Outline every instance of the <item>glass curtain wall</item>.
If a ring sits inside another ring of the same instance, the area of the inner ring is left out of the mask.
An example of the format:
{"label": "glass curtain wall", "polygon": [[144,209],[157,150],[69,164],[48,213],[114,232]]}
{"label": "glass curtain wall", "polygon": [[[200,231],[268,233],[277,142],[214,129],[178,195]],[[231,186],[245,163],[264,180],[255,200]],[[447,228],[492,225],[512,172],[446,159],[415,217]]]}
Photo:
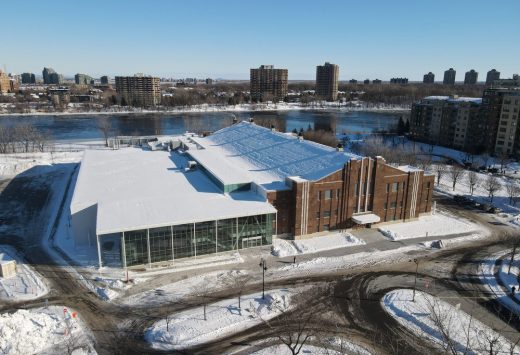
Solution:
{"label": "glass curtain wall", "polygon": [[102,265],[105,266],[119,267],[123,266],[122,258],[121,243],[121,233],[115,233],[111,234],[99,235],[100,241],[101,251]]}
{"label": "glass curtain wall", "polygon": [[[124,241],[127,266],[141,265],[190,257],[240,249],[272,244],[272,237],[274,230],[274,214],[268,214],[219,220],[172,226],[124,232]],[[104,260],[108,259],[109,253],[121,253],[116,247],[115,234],[112,239],[107,239],[107,243],[102,246]],[[148,237],[150,244],[150,260],[148,260]],[[113,239],[114,243],[109,243]]]}

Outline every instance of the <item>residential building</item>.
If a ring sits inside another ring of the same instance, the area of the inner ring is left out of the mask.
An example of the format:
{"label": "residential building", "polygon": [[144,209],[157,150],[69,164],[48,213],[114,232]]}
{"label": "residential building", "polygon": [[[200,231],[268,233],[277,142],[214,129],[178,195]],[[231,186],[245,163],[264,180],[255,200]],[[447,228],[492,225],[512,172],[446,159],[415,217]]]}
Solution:
{"label": "residential building", "polygon": [[464,82],[465,85],[474,85],[477,83],[478,77],[478,72],[477,72],[473,69],[471,69],[471,70],[465,73],[465,77]]}
{"label": "residential building", "polygon": [[101,86],[102,85],[109,85],[109,77],[107,76],[102,76],[100,79]]}
{"label": "residential building", "polygon": [[355,79],[350,79],[349,82],[351,84],[356,84],[359,82]]}
{"label": "residential building", "polygon": [[79,73],[75,75],[75,84],[78,85],[90,85],[92,80],[94,79],[88,75]]}
{"label": "residential building", "polygon": [[62,75],[55,72],[54,69],[45,67],[42,72],[44,84],[50,85],[55,84],[53,85],[58,85],[62,84],[64,80]]}
{"label": "residential building", "polygon": [[444,72],[443,84],[448,85],[453,85],[455,84],[456,72],[452,67]]}
{"label": "residential building", "polygon": [[499,80],[500,78],[500,72],[499,72],[495,69],[493,69],[487,72],[486,81],[485,85],[487,85],[488,86],[493,84],[495,80]]}
{"label": "residential building", "polygon": [[11,83],[11,78],[8,76],[9,75],[1,70],[0,71],[0,94],[9,93],[7,92],[12,92]]}
{"label": "residential building", "polygon": [[145,76],[141,74],[140,75],[128,76],[115,76],[116,92],[125,100],[128,105],[148,107],[155,106],[160,104],[161,96],[160,79],[157,77]]}
{"label": "residential building", "polygon": [[51,100],[54,106],[62,106],[69,103],[70,101],[70,89],[67,87],[53,87],[48,89],[48,93]]}
{"label": "residential building", "polygon": [[267,101],[278,101],[282,100],[287,96],[288,84],[288,69],[275,69],[273,65],[262,65],[258,68],[254,68],[250,69],[250,92],[252,100]]}
{"label": "residential building", "polygon": [[493,86],[498,87],[520,87],[520,77],[518,74],[514,74],[512,78],[506,79],[498,79],[493,82]]}
{"label": "residential building", "polygon": [[477,130],[480,118],[480,108],[482,99],[478,98],[450,96],[429,96],[412,105],[412,109],[410,119],[410,133],[413,139],[431,144],[440,145],[462,150],[475,151],[479,142],[479,130]]}
{"label": "residential building", "polygon": [[[72,234],[76,245],[97,245],[99,266],[134,267],[156,264],[171,264],[179,259],[222,252],[230,252],[251,247],[271,245],[273,236],[301,238],[325,231],[367,226],[384,221],[410,220],[431,212],[434,176],[408,166],[396,167],[388,165],[382,157],[360,157],[336,148],[328,147],[248,122],[239,122],[203,138],[190,134],[169,138],[163,142],[169,150],[155,151],[128,147],[116,150],[87,150],[83,158],[70,207]],[[155,139],[152,146],[158,147]]]}
{"label": "residential building", "polygon": [[372,84],[382,84],[382,81],[379,79],[374,79],[372,82]]}
{"label": "residential building", "polygon": [[433,84],[434,82],[435,76],[431,71],[423,76],[423,83],[428,84]]}
{"label": "residential building", "polygon": [[205,82],[207,86],[208,85],[212,85],[213,83],[213,79],[209,78],[206,78]]}
{"label": "residential building", "polygon": [[366,85],[370,84],[370,80],[368,79],[366,79],[362,82]]}
{"label": "residential building", "polygon": [[325,61],[325,64],[316,67],[316,87],[315,91],[317,96],[321,97],[328,101],[337,101],[338,89],[339,66]]}
{"label": "residential building", "polygon": [[408,84],[408,78],[402,78],[398,77],[400,78],[391,78],[390,81],[391,84]]}
{"label": "residential building", "polygon": [[493,87],[485,90],[483,96],[483,104],[482,113],[487,125],[483,132],[486,138],[486,144],[490,147],[489,152],[497,154],[506,154],[520,159],[520,130],[518,130],[520,106],[520,88],[505,88]]}
{"label": "residential building", "polygon": [[21,80],[22,84],[35,84],[36,82],[36,78],[34,73],[22,73],[21,76]]}

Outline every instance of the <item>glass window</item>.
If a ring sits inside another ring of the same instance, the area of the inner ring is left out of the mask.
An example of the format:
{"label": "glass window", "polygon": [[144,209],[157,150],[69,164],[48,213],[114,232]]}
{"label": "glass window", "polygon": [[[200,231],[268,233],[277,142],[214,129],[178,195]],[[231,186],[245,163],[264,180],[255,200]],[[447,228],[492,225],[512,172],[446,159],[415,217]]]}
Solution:
{"label": "glass window", "polygon": [[329,231],[330,227],[329,229],[329,224],[324,224],[323,227],[323,231]]}
{"label": "glass window", "polygon": [[123,267],[121,244],[121,233],[114,233],[112,234],[100,235],[99,237],[101,248],[102,265],[105,266]]}
{"label": "glass window", "polygon": [[237,249],[236,223],[236,218],[231,218],[233,219],[219,220],[217,223],[217,251],[219,252],[233,250]]}
{"label": "glass window", "polygon": [[209,221],[207,222],[201,222],[195,224],[195,237],[196,245],[195,247],[196,255],[201,255],[208,254],[216,252],[216,246],[215,221]]}
{"label": "glass window", "polygon": [[331,211],[324,211],[323,214],[324,217],[326,218],[331,216]]}
{"label": "glass window", "polygon": [[398,191],[398,187],[399,183],[398,182],[394,182],[392,185],[392,192],[396,192]]}
{"label": "glass window", "polygon": [[172,248],[171,227],[167,226],[169,227],[153,228],[149,230],[150,246],[150,250],[151,262],[158,262],[163,261],[172,260],[173,256],[172,252]]}
{"label": "glass window", "polygon": [[142,265],[148,263],[147,236],[147,230],[138,230],[136,231],[131,231],[125,232],[125,246],[126,260],[127,266]]}
{"label": "glass window", "polygon": [[316,212],[316,219],[319,219],[320,217],[320,212],[318,212],[320,211]]}
{"label": "glass window", "polygon": [[186,257],[190,257],[195,255],[195,247],[193,235],[193,224],[186,224],[182,225],[172,226],[173,232],[173,238],[174,258],[177,259]]}
{"label": "glass window", "polygon": [[394,209],[396,208],[396,202],[394,201],[395,202],[391,202],[391,208]]}
{"label": "glass window", "polygon": [[328,190],[324,191],[325,195],[324,199],[326,200],[331,199],[332,195],[332,190]]}

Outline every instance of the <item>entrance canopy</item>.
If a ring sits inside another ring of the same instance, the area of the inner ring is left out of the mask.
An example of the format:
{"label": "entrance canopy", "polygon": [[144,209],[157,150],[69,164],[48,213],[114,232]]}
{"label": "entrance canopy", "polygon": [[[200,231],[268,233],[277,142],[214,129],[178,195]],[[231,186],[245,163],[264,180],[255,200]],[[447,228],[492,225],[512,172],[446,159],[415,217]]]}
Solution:
{"label": "entrance canopy", "polygon": [[367,224],[376,223],[380,221],[380,217],[375,214],[371,213],[366,213],[368,214],[353,215],[352,218],[353,221],[358,224],[363,224],[361,225]]}

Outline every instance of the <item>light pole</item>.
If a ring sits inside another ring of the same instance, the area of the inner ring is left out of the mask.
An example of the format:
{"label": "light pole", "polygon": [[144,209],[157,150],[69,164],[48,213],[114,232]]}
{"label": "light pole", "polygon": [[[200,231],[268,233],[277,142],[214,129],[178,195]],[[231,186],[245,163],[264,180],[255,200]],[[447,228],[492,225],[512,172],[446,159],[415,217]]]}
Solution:
{"label": "light pole", "polygon": [[415,297],[417,281],[418,272],[419,260],[415,258],[414,257],[413,261],[416,265],[415,277],[413,291],[413,296],[412,300],[413,302],[415,301]]}
{"label": "light pole", "polygon": [[265,271],[268,269],[266,265],[266,260],[263,258],[261,258],[261,261],[259,265],[262,269],[262,276],[263,274],[262,281],[262,299],[265,299]]}

